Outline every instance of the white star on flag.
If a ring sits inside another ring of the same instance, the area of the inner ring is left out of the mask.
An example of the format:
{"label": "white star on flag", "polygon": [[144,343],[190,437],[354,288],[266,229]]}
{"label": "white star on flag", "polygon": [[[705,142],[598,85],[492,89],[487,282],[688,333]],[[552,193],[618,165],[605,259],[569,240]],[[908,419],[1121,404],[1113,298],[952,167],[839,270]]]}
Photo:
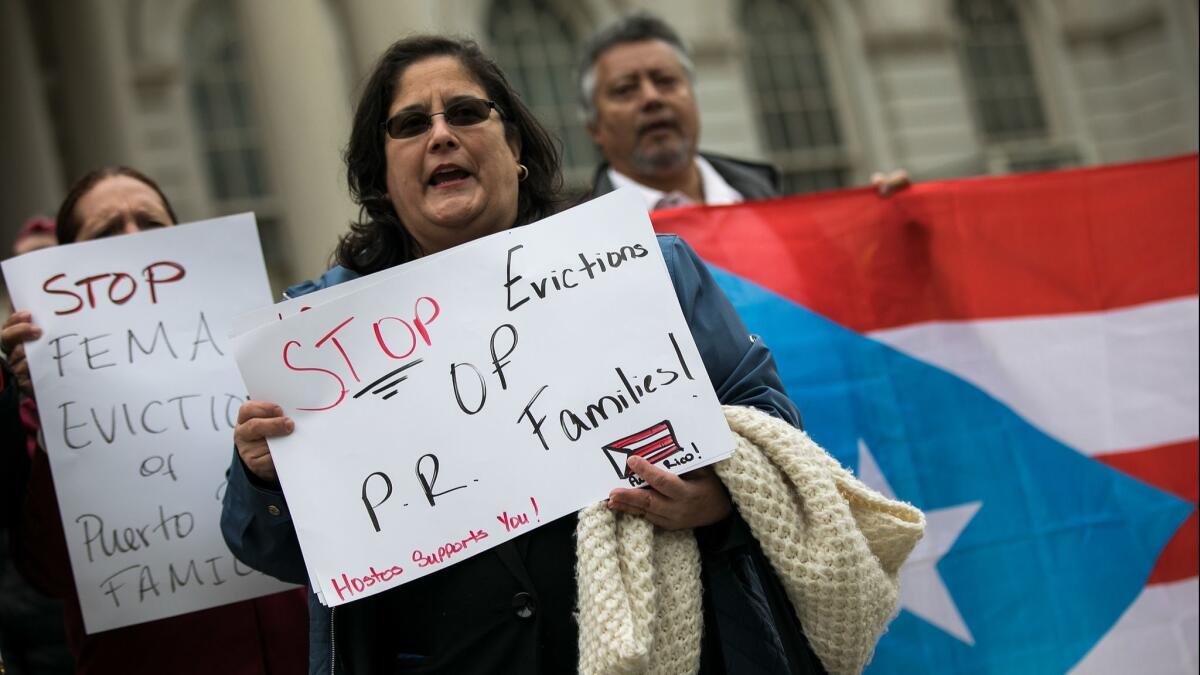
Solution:
{"label": "white star on flag", "polygon": [[[924,536],[917,545],[900,571],[900,606],[970,646],[974,644],[974,639],[937,569],[938,562],[953,547],[954,543],[982,505],[980,500],[956,506],[925,511],[926,527]],[[893,500],[896,496],[863,440],[859,438],[859,477],[865,484]]]}

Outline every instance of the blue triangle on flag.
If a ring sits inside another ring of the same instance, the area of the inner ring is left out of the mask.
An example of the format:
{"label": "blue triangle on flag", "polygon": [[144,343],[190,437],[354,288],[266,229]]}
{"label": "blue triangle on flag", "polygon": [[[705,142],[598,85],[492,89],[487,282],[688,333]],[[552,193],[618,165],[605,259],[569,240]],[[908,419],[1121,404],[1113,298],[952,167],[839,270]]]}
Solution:
{"label": "blue triangle on flag", "polygon": [[869,672],[1064,672],[1079,661],[1109,629],[1142,589],[1162,548],[1194,508],[1189,503],[1091,459],[1056,440],[977,387],[952,374],[843,327],[741,277],[709,267],[753,334],[758,334],[774,352],[787,391],[798,406],[810,435],[847,467],[857,468],[859,439],[866,444],[897,497],[929,511],[978,502],[982,505],[935,567],[972,637],[972,645],[908,611],[902,611],[880,642]]}

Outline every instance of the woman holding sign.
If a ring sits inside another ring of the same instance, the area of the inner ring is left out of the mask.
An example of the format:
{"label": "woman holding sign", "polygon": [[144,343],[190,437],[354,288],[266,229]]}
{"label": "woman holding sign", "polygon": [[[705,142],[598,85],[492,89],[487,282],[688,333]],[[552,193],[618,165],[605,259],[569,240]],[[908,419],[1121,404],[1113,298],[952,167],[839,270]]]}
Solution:
{"label": "woman holding sign", "polygon": [[[76,672],[97,674],[228,673],[246,675],[284,675],[303,671],[305,637],[303,600],[293,591],[92,634],[86,634],[46,451],[39,446],[33,455],[19,520],[17,560],[30,580],[48,594],[64,599],[68,642],[76,661]],[[59,211],[56,229],[61,244],[127,234],[176,224],[174,210],[153,180],[129,167],[106,167],[87,173],[72,186]],[[34,396],[23,344],[42,336],[30,313],[17,311],[5,322],[0,340],[9,362],[2,388],[17,387],[30,401]],[[4,452],[24,452],[25,444],[8,437]],[[0,412],[7,423],[17,415],[15,404]]]}
{"label": "woman holding sign", "polygon": [[[358,103],[346,156],[350,189],[362,215],[335,251],[336,266],[318,280],[290,289],[293,297],[394,266],[551,215],[558,208],[559,158],[553,142],[497,68],[473,43],[428,36],[399,40],[382,55]],[[572,616],[576,608],[574,517],[566,517],[432,575],[329,611],[310,594],[311,673],[367,673],[566,673],[579,668],[578,628]],[[714,473],[704,468],[679,477],[637,458],[628,465],[649,484],[649,488],[614,490],[609,508],[642,515],[662,529],[695,529],[703,551],[705,626],[701,671],[724,672],[736,662],[733,652],[767,652],[785,672],[821,672],[790,609],[778,611],[783,593]],[[231,549],[248,564],[286,581],[309,581],[266,439],[291,433],[296,425],[272,402],[251,401],[241,406],[222,526]],[[785,395],[768,349],[750,336],[696,255],[678,237],[658,237],[680,303],[721,403],[755,406],[798,426],[799,413]],[[723,617],[716,616],[710,598],[720,594]]]}

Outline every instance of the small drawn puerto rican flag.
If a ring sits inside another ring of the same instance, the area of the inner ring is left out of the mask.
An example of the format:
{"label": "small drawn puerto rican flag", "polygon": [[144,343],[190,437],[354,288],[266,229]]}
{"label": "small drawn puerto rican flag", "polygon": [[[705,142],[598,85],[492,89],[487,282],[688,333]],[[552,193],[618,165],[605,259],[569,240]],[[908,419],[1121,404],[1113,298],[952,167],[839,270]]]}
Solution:
{"label": "small drawn puerto rican flag", "polygon": [[813,438],[870,485],[925,510],[927,534],[901,571],[900,613],[882,638],[867,672],[1112,673],[1196,673],[1198,669],[1198,436],[1200,432],[1200,252],[1196,155],[1135,164],[1005,177],[922,183],[884,200],[865,189],[720,207],[678,209],[652,215],[658,231],[680,233],[706,262],[750,329],[771,347],[786,387]]}
{"label": "small drawn puerto rican flag", "polygon": [[681,448],[676,438],[671,424],[667,419],[656,424],[605,445],[603,450],[617,474],[623,479],[628,479],[632,474],[627,465],[628,459],[633,456],[641,457],[653,464],[657,463],[679,452]]}

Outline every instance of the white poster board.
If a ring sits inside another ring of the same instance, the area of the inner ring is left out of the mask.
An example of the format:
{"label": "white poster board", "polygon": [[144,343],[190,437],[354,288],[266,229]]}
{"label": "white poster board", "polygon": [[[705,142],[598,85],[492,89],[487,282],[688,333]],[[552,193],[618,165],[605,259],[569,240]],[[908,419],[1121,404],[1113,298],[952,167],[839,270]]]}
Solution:
{"label": "white poster board", "polygon": [[678,473],[709,464],[732,453],[733,440],[682,313],[643,203],[636,195],[622,190],[535,224],[503,232],[391,270],[339,297],[335,288],[281,304],[292,310],[304,302],[308,311],[256,312],[258,325],[233,338],[237,361],[253,398],[279,403],[295,422],[294,434],[269,441],[313,584],[324,602],[334,607],[420,578],[604,498],[614,488],[641,484],[626,471],[625,460],[633,452]]}
{"label": "white poster board", "polygon": [[15,307],[30,311],[44,335],[25,345],[86,630],[92,633],[208,608],[291,588],[235,561],[219,531],[220,503],[233,450],[232,430],[245,393],[226,336],[233,316],[271,301],[253,214],[242,215],[47,249],[3,261],[3,272]]}

